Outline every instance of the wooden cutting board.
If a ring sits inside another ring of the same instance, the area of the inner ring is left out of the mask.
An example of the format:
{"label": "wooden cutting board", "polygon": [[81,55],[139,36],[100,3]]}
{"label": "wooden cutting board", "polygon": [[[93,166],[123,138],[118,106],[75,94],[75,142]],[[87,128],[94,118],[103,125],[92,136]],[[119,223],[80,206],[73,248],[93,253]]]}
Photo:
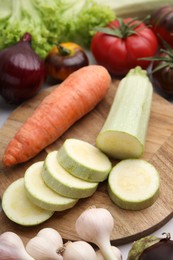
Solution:
{"label": "wooden cutting board", "polygon": [[[103,207],[109,209],[115,220],[115,226],[111,238],[112,244],[119,245],[124,243],[133,241],[153,232],[164,224],[172,217],[173,207],[173,117],[173,105],[157,94],[154,94],[153,99],[151,115],[147,134],[145,152],[143,158],[152,163],[159,171],[161,180],[160,195],[156,202],[149,208],[139,211],[133,211],[123,210],[117,207],[110,199],[107,192],[107,181],[99,185],[98,189],[92,197],[85,199],[81,199],[72,209],[61,212],[56,212],[51,219],[40,225],[32,227],[23,227],[14,223],[7,218],[3,212],[0,212],[0,233],[11,230],[15,232],[22,237],[25,243],[30,238],[36,235],[39,230],[44,227],[52,227],[58,230],[65,240],[76,240],[80,239],[75,231],[75,222],[77,218],[84,210],[90,206]],[[40,160],[44,160],[48,152],[59,148],[66,138],[78,138],[89,142],[95,145],[95,140],[107,116],[115,94],[118,82],[120,81],[116,80],[112,84],[107,95],[93,111],[88,114],[71,127],[65,134],[54,143],[48,147],[33,159],[28,162],[10,169],[4,169],[1,162],[0,167],[0,194],[1,198],[4,191],[10,183],[23,176],[25,171],[32,163]],[[18,107],[10,116],[0,131],[0,159],[1,161],[5,147],[20,126],[33,111],[45,96],[50,92],[52,88],[47,88],[41,92],[35,97]],[[113,164],[117,163],[114,160]]]}

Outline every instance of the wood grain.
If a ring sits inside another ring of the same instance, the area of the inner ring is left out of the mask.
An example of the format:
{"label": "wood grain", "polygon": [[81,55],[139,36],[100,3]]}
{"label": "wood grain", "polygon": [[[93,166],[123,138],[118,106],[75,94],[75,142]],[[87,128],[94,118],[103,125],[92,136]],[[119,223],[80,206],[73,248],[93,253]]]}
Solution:
{"label": "wood grain", "polygon": [[[173,207],[173,141],[173,105],[155,93],[153,97],[152,108],[146,140],[145,152],[143,158],[151,162],[159,171],[161,180],[160,195],[156,202],[149,208],[139,211],[129,211],[118,208],[110,199],[107,193],[107,182],[101,183],[93,196],[89,198],[80,200],[72,209],[61,212],[56,212],[51,219],[38,226],[32,227],[23,227],[14,223],[8,219],[3,212],[0,212],[0,232],[13,231],[19,234],[25,242],[36,234],[41,228],[49,226],[58,230],[65,240],[75,240],[79,239],[75,231],[75,221],[82,211],[88,207],[94,205],[97,207],[106,207],[111,213],[115,220],[115,226],[111,238],[113,244],[117,245],[133,241],[158,229],[172,217]],[[88,114],[76,123],[54,143],[50,145],[36,157],[25,163],[6,170],[0,162],[0,196],[2,197],[4,191],[11,182],[23,176],[25,171],[32,163],[40,160],[44,160],[48,152],[59,149],[66,138],[78,138],[89,142],[95,145],[95,140],[107,116],[115,94],[119,81],[115,80],[112,84],[107,95],[93,111]],[[17,130],[34,110],[45,96],[50,92],[52,88],[47,88],[38,94],[37,96],[18,107],[10,116],[0,131],[0,159],[1,161],[5,147]],[[113,160],[113,164],[117,163]]]}

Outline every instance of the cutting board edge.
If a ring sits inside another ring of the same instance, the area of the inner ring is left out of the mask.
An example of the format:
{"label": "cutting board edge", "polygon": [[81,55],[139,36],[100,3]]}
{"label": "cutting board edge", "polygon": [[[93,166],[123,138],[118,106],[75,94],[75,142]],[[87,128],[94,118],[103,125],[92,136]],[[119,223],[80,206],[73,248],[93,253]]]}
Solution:
{"label": "cutting board edge", "polygon": [[[149,227],[149,228],[135,234],[125,237],[116,239],[112,239],[111,242],[112,245],[118,246],[133,242],[134,241],[135,241],[143,237],[150,235],[154,232],[161,228],[171,220],[173,216],[173,212],[171,213],[164,219],[160,222],[151,227]],[[161,233],[160,236],[162,235]]]}

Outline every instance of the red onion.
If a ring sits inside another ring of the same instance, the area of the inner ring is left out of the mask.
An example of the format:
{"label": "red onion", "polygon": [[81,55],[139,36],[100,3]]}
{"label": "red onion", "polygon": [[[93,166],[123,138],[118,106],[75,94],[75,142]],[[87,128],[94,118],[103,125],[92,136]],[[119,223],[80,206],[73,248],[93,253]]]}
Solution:
{"label": "red onion", "polygon": [[5,100],[9,103],[18,104],[29,98],[33,97],[40,89],[45,79],[45,68],[44,61],[40,59],[31,46],[31,42],[32,38],[29,33],[25,33],[24,35],[18,43],[5,49],[0,52],[0,93]]}

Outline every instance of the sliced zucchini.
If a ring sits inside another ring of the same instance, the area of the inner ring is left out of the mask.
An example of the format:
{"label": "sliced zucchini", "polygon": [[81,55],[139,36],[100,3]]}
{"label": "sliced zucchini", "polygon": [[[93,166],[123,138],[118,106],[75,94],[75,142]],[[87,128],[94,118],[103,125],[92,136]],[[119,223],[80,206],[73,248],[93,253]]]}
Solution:
{"label": "sliced zucchini", "polygon": [[33,164],[26,170],[24,177],[26,193],[30,200],[36,205],[44,209],[46,209],[56,211],[62,211],[68,209],[72,207],[76,204],[78,200],[76,199],[69,198],[62,196],[55,192],[47,186],[43,180],[41,173],[43,169],[43,164],[45,163],[41,161]]}
{"label": "sliced zucchini", "polygon": [[19,178],[19,179],[10,184],[5,191],[2,198],[2,207],[4,212],[9,219],[18,224],[25,226],[31,226],[39,224],[47,220],[53,215],[54,211],[42,209],[31,202],[26,195],[24,183],[24,178]]}
{"label": "sliced zucchini", "polygon": [[85,198],[90,196],[96,191],[98,184],[97,182],[88,182],[76,177],[72,175],[68,172],[58,163],[58,159],[57,158],[58,153],[57,151],[53,151],[48,154],[45,160],[42,175],[44,182],[52,189],[59,194],[66,197],[78,199],[81,198]]}
{"label": "sliced zucchini", "polygon": [[63,168],[64,168],[73,175],[84,180],[92,182],[101,182],[107,179],[109,173],[112,167],[111,163],[107,156],[97,148],[87,142],[81,140],[75,139],[67,139],[61,147],[58,153],[58,161]]}
{"label": "sliced zucchini", "polygon": [[127,159],[121,161],[115,165],[110,173],[108,180],[108,192],[110,197],[115,204],[124,209],[135,210],[140,210],[150,206],[154,203],[157,198],[159,194],[159,190],[160,182],[159,174],[155,167],[147,161],[140,159]]}

